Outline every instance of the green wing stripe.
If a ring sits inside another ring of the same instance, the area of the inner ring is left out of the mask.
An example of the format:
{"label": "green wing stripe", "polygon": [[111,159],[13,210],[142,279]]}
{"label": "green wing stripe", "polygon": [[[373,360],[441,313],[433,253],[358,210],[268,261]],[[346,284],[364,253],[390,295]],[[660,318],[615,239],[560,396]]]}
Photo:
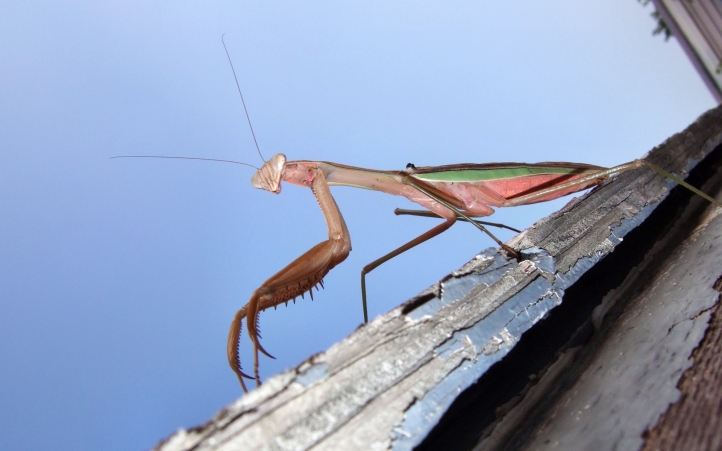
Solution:
{"label": "green wing stripe", "polygon": [[545,174],[580,174],[597,172],[597,169],[565,168],[561,167],[516,167],[512,168],[478,169],[447,171],[418,174],[414,174],[414,177],[429,181],[456,182],[471,182],[513,178]]}

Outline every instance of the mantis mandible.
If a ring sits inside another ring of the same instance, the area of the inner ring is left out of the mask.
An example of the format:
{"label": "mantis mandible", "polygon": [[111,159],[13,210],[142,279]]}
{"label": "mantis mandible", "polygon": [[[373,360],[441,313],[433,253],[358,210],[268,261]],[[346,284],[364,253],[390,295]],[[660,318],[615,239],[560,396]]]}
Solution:
{"label": "mantis mandible", "polygon": [[[331,269],[345,260],[352,248],[348,229],[329,188],[334,185],[358,187],[403,196],[425,208],[427,212],[410,211],[405,213],[442,217],[444,222],[364,267],[361,274],[364,321],[368,321],[366,308],[365,275],[390,259],[440,234],[451,227],[458,218],[468,221],[494,239],[507,252],[519,260],[519,253],[502,243],[484,228],[481,223],[470,218],[489,216],[494,212],[493,207],[510,207],[548,201],[598,185],[609,177],[630,170],[647,167],[671,179],[721,207],[720,203],[673,175],[645,160],[636,160],[610,168],[576,163],[552,162],[531,164],[521,163],[460,164],[434,167],[419,167],[409,164],[405,170],[397,171],[373,170],[327,162],[305,161],[287,161],[285,155],[277,154],[265,163],[252,178],[251,182],[254,187],[278,194],[281,190],[281,181],[310,188],[318,202],[328,227],[328,240],[319,243],[266,281],[253,293],[249,302],[236,313],[229,332],[227,352],[229,363],[236,374],[244,391],[248,392],[243,378],[255,379],[257,386],[261,384],[259,373],[259,352],[273,358],[260,344],[258,332],[258,316],[261,311],[289,301],[323,283],[323,278]],[[244,317],[254,349],[254,376],[242,372],[238,350],[242,324]]]}

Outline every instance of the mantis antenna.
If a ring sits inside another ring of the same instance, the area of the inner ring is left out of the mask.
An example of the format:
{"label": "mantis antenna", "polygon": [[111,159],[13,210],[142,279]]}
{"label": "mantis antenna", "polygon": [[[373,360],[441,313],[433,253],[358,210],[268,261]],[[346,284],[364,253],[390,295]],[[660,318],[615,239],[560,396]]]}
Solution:
{"label": "mantis antenna", "polygon": [[[251,164],[230,160],[194,157],[172,156],[142,155],[130,155],[126,156],[114,156],[109,159],[126,158],[148,158],[171,159],[176,159],[195,160],[221,162],[237,164],[251,167],[257,170],[261,169]],[[222,36],[222,43],[230,65],[233,73],[235,82],[241,99],[244,110],[253,139],[259,155],[264,162],[266,162],[261,153],[250,119],[234,67],[226,46],[224,39],[225,33]]]}
{"label": "mantis antenna", "polygon": [[246,115],[250,130],[252,134],[254,141],[256,147],[259,155],[265,164],[266,161],[262,155],[253,130],[248,112],[235,71],[234,67],[233,65],[224,40],[225,32],[222,36],[222,43],[230,65],[232,70],[237,87],[243,106],[245,114]]}
{"label": "mantis antenna", "polygon": [[110,159],[129,158],[148,158],[171,159],[198,160],[205,161],[209,161],[231,163],[251,167],[260,170],[260,169],[250,164],[231,160],[218,159],[206,158],[194,157],[172,156],[145,155],[124,155],[122,156],[116,156],[110,157]]}

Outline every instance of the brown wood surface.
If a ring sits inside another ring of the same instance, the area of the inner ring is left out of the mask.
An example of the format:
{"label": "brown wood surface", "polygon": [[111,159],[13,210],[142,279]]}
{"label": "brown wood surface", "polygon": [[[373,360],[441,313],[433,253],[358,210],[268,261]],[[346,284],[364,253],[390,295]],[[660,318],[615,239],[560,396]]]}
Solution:
{"label": "brown wood surface", "polygon": [[[709,450],[722,450],[722,303],[718,302],[713,311],[709,326],[701,343],[691,356],[695,364],[683,374],[678,387],[681,392],[680,399],[670,407],[657,424],[646,432],[644,451]],[[714,287],[718,291],[722,291],[722,279],[718,279]]]}

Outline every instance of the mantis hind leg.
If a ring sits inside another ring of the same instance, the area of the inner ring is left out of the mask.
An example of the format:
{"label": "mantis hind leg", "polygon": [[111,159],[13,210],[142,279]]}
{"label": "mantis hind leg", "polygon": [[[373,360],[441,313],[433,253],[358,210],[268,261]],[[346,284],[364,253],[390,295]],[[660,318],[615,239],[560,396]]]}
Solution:
{"label": "mantis hind leg", "polygon": [[675,182],[697,195],[718,206],[722,208],[722,203],[684,181],[684,180],[645,160],[640,160],[643,164],[645,166]]}
{"label": "mantis hind leg", "polygon": [[500,246],[499,247],[518,261],[522,260],[519,252],[505,244],[483,226],[481,221],[475,221],[445,200],[432,192],[422,183],[409,177],[405,177],[402,183],[412,186],[422,193],[450,210],[458,217],[462,218],[486,234]]}
{"label": "mantis hind leg", "polygon": [[373,270],[382,264],[410,249],[442,233],[451,227],[455,223],[456,219],[448,219],[443,223],[438,225],[423,234],[403,245],[391,252],[375,260],[364,267],[361,272],[361,281],[362,299],[364,319],[364,323],[368,322],[367,304],[366,297],[366,287],[365,276]]}
{"label": "mantis hind leg", "polygon": [[520,255],[516,250],[511,248],[503,243],[483,226],[481,221],[475,221],[444,200],[435,195],[431,192],[422,184],[407,177],[403,179],[403,183],[412,186],[430,198],[433,199],[453,212],[454,216],[442,223],[402,246],[365,266],[361,273],[362,300],[364,317],[364,322],[368,323],[365,276],[375,268],[406,251],[442,233],[452,226],[458,218],[467,221],[492,238],[499,246],[519,261]]}

